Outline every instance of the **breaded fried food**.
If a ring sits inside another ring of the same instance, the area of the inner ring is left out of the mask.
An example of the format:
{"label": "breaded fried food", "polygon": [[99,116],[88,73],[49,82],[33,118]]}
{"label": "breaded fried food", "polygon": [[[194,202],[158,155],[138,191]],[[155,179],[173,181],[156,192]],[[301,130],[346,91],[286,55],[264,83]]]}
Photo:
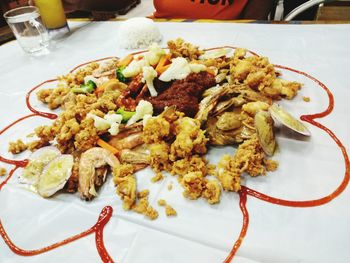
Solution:
{"label": "breaded fried food", "polygon": [[120,196],[123,201],[123,208],[126,210],[131,210],[134,205],[136,201],[137,196],[136,189],[136,179],[134,175],[134,167],[130,164],[118,164],[113,170],[113,180],[116,186],[116,193]]}
{"label": "breaded fried food", "polygon": [[190,43],[186,42],[181,38],[177,38],[176,40],[172,40],[168,41],[168,47],[173,57],[182,57],[187,58],[191,60],[196,60],[198,59],[200,55],[204,54],[204,51],[199,49],[198,46],[196,46]]}
{"label": "breaded fried food", "polygon": [[148,120],[143,130],[143,139],[145,143],[157,143],[162,141],[169,136],[170,132],[170,124],[166,119],[161,116],[157,116],[159,117],[152,118]]}
{"label": "breaded fried food", "polygon": [[169,159],[170,147],[164,140],[163,142],[155,143],[150,145],[150,160],[151,160],[150,164],[152,168],[155,172],[159,172],[164,170],[168,171],[170,166]]}
{"label": "breaded fried food", "polygon": [[18,140],[14,142],[10,142],[9,144],[8,151],[12,153],[13,154],[17,154],[22,152],[26,150],[27,150],[28,147],[22,140],[18,139]]}
{"label": "breaded fried food", "polygon": [[255,134],[252,138],[247,140],[240,145],[239,146],[234,156],[230,156],[226,155],[222,157],[218,165],[217,172],[217,177],[220,181],[222,185],[224,190],[229,191],[233,191],[237,192],[241,189],[240,182],[241,175],[245,172],[253,177],[260,175],[265,175],[267,170],[277,169],[277,162],[273,161],[266,161],[265,154],[259,143],[258,139]]}
{"label": "breaded fried food", "polygon": [[180,158],[188,157],[194,154],[205,154],[207,151],[206,144],[208,140],[205,135],[205,133],[200,127],[200,121],[187,117],[183,117],[175,122],[175,130],[176,138],[174,142],[172,143],[170,151],[170,160],[174,161]]}
{"label": "breaded fried food", "polygon": [[151,220],[154,220],[159,217],[157,216],[159,215],[157,210],[155,209],[149,204],[148,197],[143,197],[145,198],[141,198],[135,206],[133,206],[132,210],[140,214],[144,214],[143,215]]}
{"label": "breaded fried food", "polygon": [[206,199],[209,204],[215,204],[219,202],[220,202],[221,192],[221,188],[220,184],[217,180],[211,179],[213,180],[206,180],[205,189],[202,194],[202,197]]}
{"label": "breaded fried food", "polygon": [[176,174],[180,176],[182,176],[188,173],[189,172],[200,172],[205,175],[207,174],[207,163],[208,163],[204,157],[197,155],[192,155],[192,156],[182,159],[175,161],[172,165],[171,174]]}
{"label": "breaded fried food", "polygon": [[201,197],[205,198],[209,204],[214,204],[219,202],[221,197],[221,187],[219,182],[215,179],[209,180],[205,178],[201,172],[190,172],[184,175],[180,181],[180,183],[183,187],[185,189],[183,193],[184,197],[188,198],[192,200],[199,199],[197,198]]}
{"label": "breaded fried food", "polygon": [[180,181],[180,182],[184,189],[183,196],[192,200],[199,199],[197,198],[201,197],[203,192],[205,188],[205,181],[202,173],[200,172],[190,172],[186,174],[185,174]]}

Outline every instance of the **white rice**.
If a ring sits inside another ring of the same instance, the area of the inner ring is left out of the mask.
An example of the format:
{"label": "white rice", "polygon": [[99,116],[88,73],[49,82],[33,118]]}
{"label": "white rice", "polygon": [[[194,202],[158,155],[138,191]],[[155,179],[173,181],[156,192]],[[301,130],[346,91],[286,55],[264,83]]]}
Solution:
{"label": "white rice", "polygon": [[119,29],[118,34],[118,43],[121,48],[132,49],[145,48],[149,46],[153,43],[159,43],[162,39],[161,33],[156,25],[153,20],[147,18],[141,17],[136,17],[127,20],[122,23]]}

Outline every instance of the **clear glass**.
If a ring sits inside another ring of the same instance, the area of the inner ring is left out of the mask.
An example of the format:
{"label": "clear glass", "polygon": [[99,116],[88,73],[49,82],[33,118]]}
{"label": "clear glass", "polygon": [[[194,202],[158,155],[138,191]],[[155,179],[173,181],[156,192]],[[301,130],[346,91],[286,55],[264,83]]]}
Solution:
{"label": "clear glass", "polygon": [[33,6],[27,6],[10,10],[4,14],[5,19],[12,30],[16,38],[20,45],[26,53],[33,54],[41,52],[46,51],[49,46],[49,38],[48,33],[45,27],[43,26],[38,9]]}

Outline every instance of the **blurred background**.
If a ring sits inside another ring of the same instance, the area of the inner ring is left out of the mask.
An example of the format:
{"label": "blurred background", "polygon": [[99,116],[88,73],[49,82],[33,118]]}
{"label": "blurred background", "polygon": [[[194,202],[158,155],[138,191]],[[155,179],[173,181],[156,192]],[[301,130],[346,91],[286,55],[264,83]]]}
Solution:
{"label": "blurred background", "polygon": [[[287,0],[276,0],[269,16],[269,23],[283,23],[284,20],[303,21],[332,22],[337,21],[350,22],[350,0],[334,1],[329,0],[325,1]],[[80,1],[68,0],[63,1],[68,18],[86,18],[98,21],[113,19],[125,19],[140,16],[151,16],[154,10],[153,4],[153,0],[88,0],[81,4],[75,4]],[[31,4],[31,1],[25,0],[0,0],[1,5],[0,14],[0,44],[3,44],[15,38],[12,33],[2,15],[7,11],[14,8]],[[311,4],[306,6],[307,2]]]}

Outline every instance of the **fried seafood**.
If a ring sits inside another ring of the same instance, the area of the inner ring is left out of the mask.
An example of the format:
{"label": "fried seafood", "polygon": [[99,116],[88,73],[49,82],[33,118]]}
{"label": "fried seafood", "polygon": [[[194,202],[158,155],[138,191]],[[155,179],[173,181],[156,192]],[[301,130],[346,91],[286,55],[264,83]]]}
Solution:
{"label": "fried seafood", "polygon": [[[123,203],[123,208],[142,214],[152,220],[158,218],[158,212],[149,204],[149,190],[137,191],[137,171],[150,165],[155,174],[151,181],[158,182],[169,174],[176,176],[185,197],[192,200],[202,198],[212,205],[220,202],[222,190],[238,192],[241,188],[241,178],[247,174],[254,177],[277,169],[278,163],[266,158],[273,155],[276,147],[274,132],[274,119],[304,135],[310,135],[306,127],[273,102],[277,100],[294,98],[301,87],[300,83],[283,80],[267,58],[248,55],[245,49],[237,48],[232,56],[228,55],[231,50],[226,48],[205,51],[181,39],[168,42],[169,52],[154,44],[145,53],[131,54],[121,60],[113,59],[99,63],[94,62],[59,78],[56,88],[42,89],[37,92],[37,98],[51,109],[60,108],[61,112],[52,124],[37,127],[34,131],[37,138],[26,144],[20,140],[10,143],[9,151],[15,154],[27,150],[47,151],[48,156],[30,160],[22,175],[45,198],[63,188],[70,193],[78,191],[82,199],[90,200],[97,195],[96,189],[103,185],[111,167],[116,191]],[[238,145],[235,155],[224,155],[216,167],[208,162],[205,155],[211,145]],[[173,216],[178,213],[163,200],[159,200],[159,205],[164,206],[167,216]],[[59,164],[65,164],[63,170],[58,169]],[[172,189],[172,184],[168,184],[168,190]]]}
{"label": "fried seafood", "polygon": [[201,172],[205,176],[208,172],[207,162],[204,157],[197,155],[192,155],[192,156],[175,161],[172,165],[171,174],[182,176],[183,176],[189,172]]}
{"label": "fried seafood", "polygon": [[252,138],[247,140],[240,144],[234,156],[232,157],[227,155],[223,156],[219,163],[217,168],[217,172],[216,176],[219,179],[224,190],[229,191],[233,191],[238,192],[241,188],[241,176],[244,172],[248,174],[253,177],[260,175],[265,175],[267,170],[267,162],[269,170],[272,168],[277,168],[277,163],[273,161],[267,161],[263,150],[256,135],[255,134]]}
{"label": "fried seafood", "polygon": [[170,146],[165,142],[160,142],[158,143],[154,143],[150,145],[150,164],[152,168],[155,172],[159,172],[165,170],[167,170],[166,171],[170,169],[170,158],[169,160]]}
{"label": "fried seafood", "polygon": [[179,119],[175,122],[175,131],[176,139],[172,144],[170,150],[170,158],[173,162],[179,158],[183,158],[188,157],[194,154],[205,154],[207,151],[206,144],[208,140],[205,136],[205,131],[201,130],[199,121],[188,117],[184,117]]}
{"label": "fried seafood", "polygon": [[70,88],[63,86],[52,89],[44,89],[40,90],[37,92],[37,96],[38,100],[48,105],[49,109],[55,109],[61,106],[64,102],[66,95],[70,92]]}
{"label": "fried seafood", "polygon": [[8,151],[12,153],[13,154],[17,154],[22,152],[26,150],[27,150],[28,147],[22,140],[18,139],[18,140],[14,142],[10,142],[9,144]]}
{"label": "fried seafood", "polygon": [[198,48],[198,47],[186,42],[182,39],[180,38],[175,39],[177,40],[171,40],[167,43],[171,54],[175,57],[182,57],[189,58],[190,60],[194,59],[198,59],[204,52]]}
{"label": "fried seafood", "polygon": [[205,188],[205,183],[202,172],[189,172],[183,176],[180,182],[184,189],[183,195],[187,198],[194,200],[194,199],[198,199],[202,194]]}
{"label": "fried seafood", "polygon": [[96,173],[96,168],[100,168],[108,164],[112,168],[116,167],[119,163],[119,160],[112,154],[108,151],[102,148],[94,147],[86,151],[81,155],[79,163],[79,186],[78,190],[82,199],[89,200],[98,195],[95,188],[96,180],[100,180],[105,181],[106,174],[102,172],[102,178],[98,178],[98,173]]}
{"label": "fried seafood", "polygon": [[120,197],[123,201],[123,207],[125,210],[129,210],[132,208],[136,201],[137,196],[136,193],[136,179],[134,175],[133,174],[135,171],[133,166],[129,164],[117,164],[113,169],[113,180],[116,186],[116,192]]}
{"label": "fried seafood", "polygon": [[243,142],[243,141],[252,137],[252,135],[256,133],[254,125],[254,119],[239,108],[231,112],[227,111],[220,115],[214,117],[210,117],[206,124],[206,129],[209,139],[209,143],[213,145],[224,145],[235,144]]}
{"label": "fried seafood", "polygon": [[214,204],[220,202],[221,191],[221,187],[218,181],[214,179],[210,180],[206,179],[201,172],[190,172],[183,176],[179,183],[185,188],[183,193],[184,197],[194,200],[202,196],[206,199],[209,204]]}

